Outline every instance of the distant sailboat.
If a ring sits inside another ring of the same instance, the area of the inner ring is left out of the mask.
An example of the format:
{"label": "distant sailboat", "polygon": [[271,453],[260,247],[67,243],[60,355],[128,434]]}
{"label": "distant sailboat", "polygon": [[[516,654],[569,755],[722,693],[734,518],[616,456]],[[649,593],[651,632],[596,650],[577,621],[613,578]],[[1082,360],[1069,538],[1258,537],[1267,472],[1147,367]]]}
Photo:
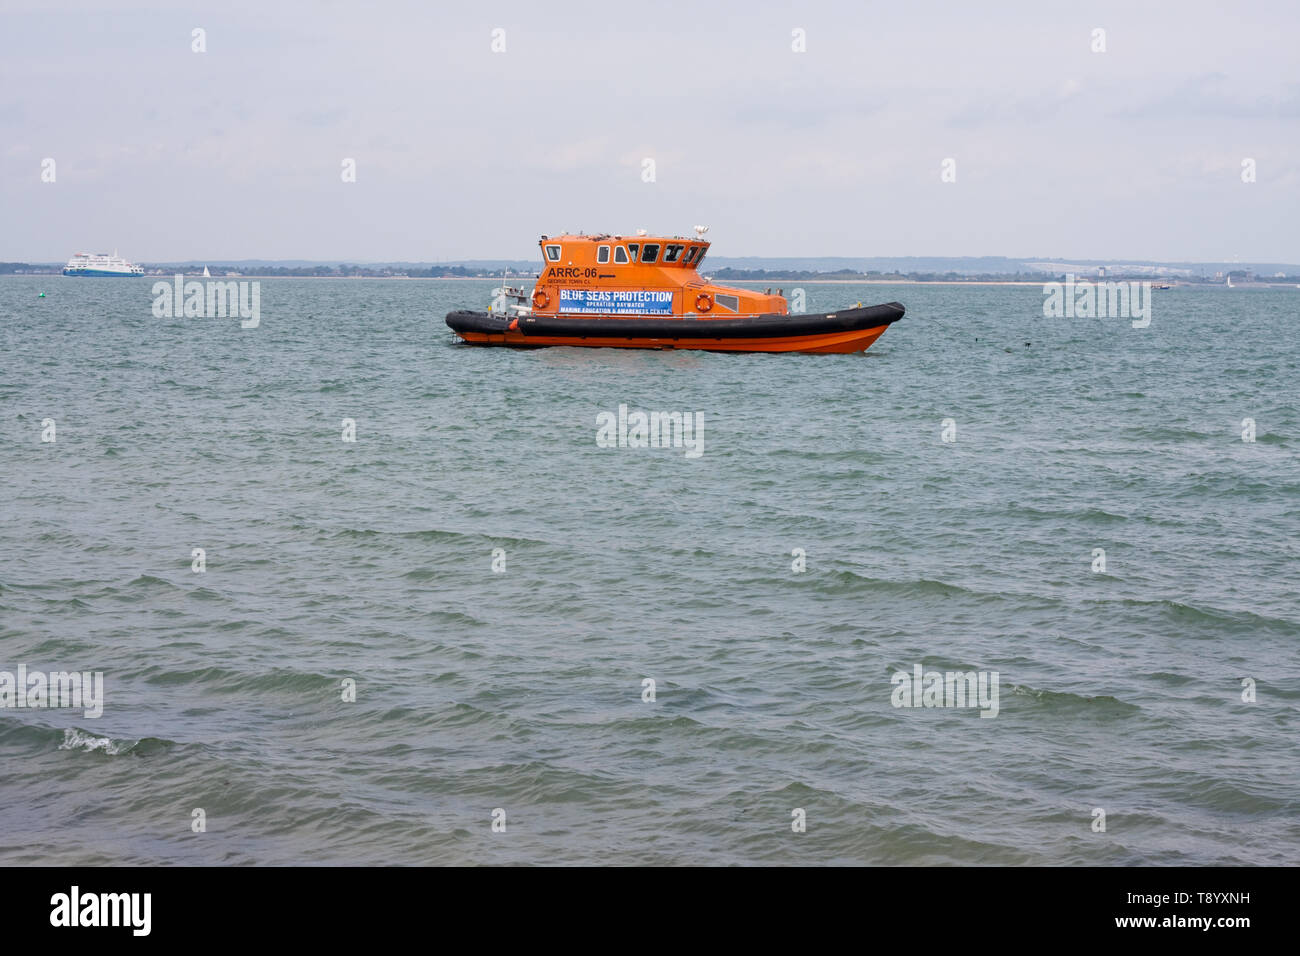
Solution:
{"label": "distant sailboat", "polygon": [[205,265],[203,273],[203,277],[210,278],[209,268]]}

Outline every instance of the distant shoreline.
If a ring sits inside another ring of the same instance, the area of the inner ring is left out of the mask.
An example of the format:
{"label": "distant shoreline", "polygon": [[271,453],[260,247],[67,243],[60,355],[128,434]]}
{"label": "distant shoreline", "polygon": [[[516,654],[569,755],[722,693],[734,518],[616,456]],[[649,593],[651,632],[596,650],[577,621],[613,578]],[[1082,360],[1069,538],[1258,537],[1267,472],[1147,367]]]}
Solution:
{"label": "distant shoreline", "polygon": [[[1068,273],[1058,274],[1043,273],[1034,277],[986,275],[957,277],[894,275],[784,275],[750,276],[721,274],[734,270],[724,269],[702,274],[709,281],[719,286],[733,285],[786,290],[808,285],[955,286],[1025,287],[1041,288],[1047,283],[1066,281]],[[290,279],[371,280],[504,282],[514,285],[532,285],[540,278],[535,271],[470,275],[386,274],[365,274],[355,271],[345,274],[265,272],[258,271],[210,274],[206,276],[190,267],[174,271],[147,273],[142,276],[115,276],[110,278],[136,278],[154,282],[173,280],[178,274],[191,281],[221,282],[225,281]],[[1234,284],[1230,287],[1225,280],[1119,273],[1106,276],[1085,274],[1073,276],[1076,283],[1136,282],[1171,288],[1300,289],[1300,276],[1233,276]],[[60,266],[46,264],[0,263],[0,278],[10,276],[52,278],[96,278],[88,276],[64,276]]]}
{"label": "distant shoreline", "polygon": [[[783,280],[727,278],[709,280],[722,287],[729,284],[758,285],[784,290],[809,285],[863,285],[1041,287],[1048,282],[1059,281],[1058,277],[1046,275],[1040,280],[988,279],[892,279],[870,278],[842,279],[787,279]],[[435,281],[500,282],[503,276],[382,276],[260,275],[256,273],[204,276],[200,273],[180,273],[187,280],[218,282],[248,280],[290,280]],[[1241,281],[1230,287],[1221,282],[1193,282],[1174,280],[1168,284],[1173,288],[1231,289],[1297,289],[1300,284],[1275,279],[1271,281]],[[1102,282],[1165,282],[1142,277],[1121,276],[1101,278],[1082,276],[1075,281]],[[0,273],[0,278],[98,278],[64,276],[59,272]],[[162,281],[175,278],[176,273],[162,273],[135,277],[107,277]],[[531,283],[537,281],[537,276],[510,275],[505,277],[507,282]]]}
{"label": "distant shoreline", "polygon": [[[1026,286],[1041,289],[1044,283],[1060,281],[1055,276],[1045,276],[1039,280],[1017,280],[1005,278],[802,278],[783,280],[759,280],[755,278],[721,278],[714,281],[716,285],[758,285],[786,290],[808,285],[883,285]],[[311,279],[386,282],[500,282],[501,276],[261,276],[255,272],[241,273],[236,276],[206,276],[202,273],[182,272],[187,280],[214,282],[236,282],[249,279],[274,281]],[[1189,282],[1176,280],[1168,284],[1175,289],[1296,289],[1300,284],[1275,280],[1270,282],[1243,282],[1230,286],[1217,282]],[[97,278],[93,276],[65,276],[60,272],[0,272],[0,278]],[[1075,281],[1102,282],[1152,282],[1149,278],[1125,276],[1100,278],[1081,276]],[[136,280],[160,282],[175,277],[175,272],[138,276],[111,276],[107,278],[132,278]],[[537,282],[537,276],[505,276],[507,282]]]}

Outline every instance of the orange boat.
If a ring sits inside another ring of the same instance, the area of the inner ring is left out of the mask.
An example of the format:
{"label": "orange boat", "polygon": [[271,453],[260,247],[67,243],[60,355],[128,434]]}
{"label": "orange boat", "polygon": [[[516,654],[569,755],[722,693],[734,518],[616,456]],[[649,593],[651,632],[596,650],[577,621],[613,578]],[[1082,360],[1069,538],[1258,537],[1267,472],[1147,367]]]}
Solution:
{"label": "orange boat", "polygon": [[846,353],[863,351],[906,312],[900,303],[849,307],[825,314],[791,313],[783,295],[715,285],[698,272],[710,245],[702,238],[708,227],[699,226],[696,238],[600,235],[542,236],[539,244],[546,265],[530,295],[520,289],[503,287],[496,303],[487,311],[453,311],[445,317],[448,327],[470,344],[518,347],[575,346],[761,352]]}

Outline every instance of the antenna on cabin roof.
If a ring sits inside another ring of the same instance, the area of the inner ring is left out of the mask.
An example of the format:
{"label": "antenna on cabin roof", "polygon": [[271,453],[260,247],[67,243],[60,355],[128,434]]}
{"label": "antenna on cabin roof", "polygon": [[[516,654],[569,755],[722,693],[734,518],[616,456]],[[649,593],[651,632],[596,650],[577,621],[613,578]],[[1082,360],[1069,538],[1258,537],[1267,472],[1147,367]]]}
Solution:
{"label": "antenna on cabin roof", "polygon": [[704,234],[708,231],[709,227],[706,225],[697,225],[693,227],[695,232],[697,233],[697,238],[702,240]]}

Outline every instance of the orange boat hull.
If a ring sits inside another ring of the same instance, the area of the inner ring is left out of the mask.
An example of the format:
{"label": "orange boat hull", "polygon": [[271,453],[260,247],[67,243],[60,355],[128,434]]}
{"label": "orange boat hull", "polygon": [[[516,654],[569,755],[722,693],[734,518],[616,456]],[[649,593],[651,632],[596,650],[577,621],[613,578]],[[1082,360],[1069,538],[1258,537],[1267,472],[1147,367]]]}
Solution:
{"label": "orange boat hull", "polygon": [[905,310],[898,302],[867,307],[857,306],[829,313],[801,314],[777,313],[721,319],[704,319],[651,316],[625,317],[560,314],[521,314],[511,318],[501,314],[467,311],[449,312],[446,324],[470,344],[524,348],[564,346],[786,353],[851,353],[865,350],[893,323],[902,317]]}
{"label": "orange boat hull", "polygon": [[864,351],[889,327],[882,325],[872,329],[777,338],[691,339],[666,338],[636,339],[613,337],[554,337],[530,335],[507,331],[502,334],[471,332],[456,332],[462,339],[470,344],[516,347],[553,347],[557,346],[700,350],[738,352],[850,353]]}

